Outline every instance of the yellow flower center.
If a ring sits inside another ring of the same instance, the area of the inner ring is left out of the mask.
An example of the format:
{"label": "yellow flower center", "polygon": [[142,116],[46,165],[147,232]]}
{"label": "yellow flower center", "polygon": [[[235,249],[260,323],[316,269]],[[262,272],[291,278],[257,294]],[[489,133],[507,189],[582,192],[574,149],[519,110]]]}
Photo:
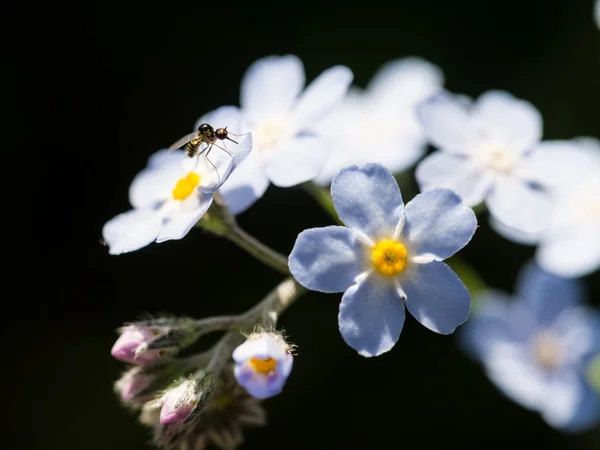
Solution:
{"label": "yellow flower center", "polygon": [[178,180],[172,193],[174,200],[185,200],[189,196],[200,183],[200,175],[199,175],[191,171],[188,175]]}
{"label": "yellow flower center", "polygon": [[561,365],[564,356],[557,338],[548,332],[540,332],[533,340],[533,356],[535,361],[544,369],[551,370],[556,368]]}
{"label": "yellow flower center", "polygon": [[403,271],[406,266],[407,260],[407,251],[404,245],[398,241],[386,239],[378,242],[373,248],[371,254],[371,260],[376,270],[381,274],[387,276],[395,275]]}
{"label": "yellow flower center", "polygon": [[261,374],[268,374],[276,369],[277,362],[274,358],[262,359],[253,357],[249,360],[251,365],[255,371]]}

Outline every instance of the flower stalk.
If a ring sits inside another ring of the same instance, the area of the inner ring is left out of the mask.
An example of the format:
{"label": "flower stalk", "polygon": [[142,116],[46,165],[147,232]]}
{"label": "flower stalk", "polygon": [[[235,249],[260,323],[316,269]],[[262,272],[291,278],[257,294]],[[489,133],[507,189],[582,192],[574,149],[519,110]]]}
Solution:
{"label": "flower stalk", "polygon": [[239,227],[235,218],[228,210],[219,194],[216,192],[214,201],[209,210],[198,223],[198,225],[213,233],[226,238],[266,265],[284,274],[289,274],[289,271],[286,257],[262,243]]}

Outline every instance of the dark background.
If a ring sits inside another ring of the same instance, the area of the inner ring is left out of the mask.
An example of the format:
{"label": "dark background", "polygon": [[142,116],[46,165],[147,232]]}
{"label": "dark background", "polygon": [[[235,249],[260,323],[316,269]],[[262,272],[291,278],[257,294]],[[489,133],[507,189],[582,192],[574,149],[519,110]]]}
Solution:
{"label": "dark background", "polygon": [[[184,240],[152,245],[128,255],[110,256],[100,242],[103,222],[128,209],[127,189],[135,174],[144,167],[148,156],[189,131],[199,116],[221,105],[238,103],[240,79],[255,59],[272,54],[294,53],[304,61],[308,81],[333,64],[345,64],[353,70],[356,84],[363,87],[379,66],[390,59],[415,55],[441,66],[449,91],[476,96],[489,89],[503,89],[532,102],[543,113],[545,138],[556,139],[587,135],[600,137],[600,31],[593,22],[593,0],[554,1],[540,0],[491,2],[434,0],[385,2],[372,0],[365,2],[334,1],[318,6],[307,3],[214,3],[169,1],[154,5],[108,1],[21,7],[27,22],[6,40],[15,56],[14,82],[19,99],[11,113],[21,137],[46,132],[39,148],[44,154],[34,166],[35,201],[24,199],[31,217],[20,259],[28,262],[14,297],[8,299],[16,313],[3,317],[5,430],[1,447],[12,449],[150,449],[149,434],[119,402],[111,388],[124,366],[109,355],[117,327],[146,313],[166,312],[202,316],[240,312],[258,301],[281,277],[229,243],[200,231],[192,231]],[[337,328],[338,295],[309,293],[283,316],[281,322],[298,348],[294,370],[282,394],[265,402],[270,425],[247,434],[246,448],[420,448],[454,449],[501,448],[521,443],[547,449],[600,449],[600,431],[569,437],[550,429],[539,417],[504,398],[456,346],[456,338],[434,335],[409,318],[396,348],[381,357],[365,360],[344,344]],[[302,190],[270,188],[264,197],[238,219],[245,229],[281,252],[289,252],[299,231],[331,223],[326,215]],[[520,266],[533,254],[533,248],[507,242],[491,231],[484,220],[472,243],[460,254],[477,268],[490,286],[510,290]],[[597,305],[600,298],[600,273],[584,279]]]}

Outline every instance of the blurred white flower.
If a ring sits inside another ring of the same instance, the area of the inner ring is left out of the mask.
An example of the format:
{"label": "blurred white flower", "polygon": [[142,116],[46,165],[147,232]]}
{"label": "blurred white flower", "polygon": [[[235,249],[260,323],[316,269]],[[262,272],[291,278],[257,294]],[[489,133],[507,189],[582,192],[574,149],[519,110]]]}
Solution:
{"label": "blurred white flower", "polygon": [[595,19],[598,26],[599,28],[600,26],[600,0],[596,0],[595,9]]}
{"label": "blurred white flower", "polygon": [[[541,233],[523,236],[531,242],[539,244],[536,256],[538,264],[546,270],[563,277],[577,277],[585,275],[600,267],[600,141],[592,138],[580,138],[569,141],[548,141],[540,144],[539,148],[528,161],[527,170],[537,182],[547,187],[556,199],[556,206],[553,211],[548,229]],[[511,230],[504,230],[511,236],[515,235]]]}
{"label": "blurred white flower", "polygon": [[326,141],[316,132],[315,126],[342,101],[353,78],[351,70],[344,66],[334,66],[324,71],[304,90],[305,76],[302,62],[294,55],[264,57],[253,63],[244,76],[241,87],[241,105],[242,121],[239,132],[229,128],[234,133],[253,133],[253,152],[232,176],[220,191],[229,210],[234,214],[242,213],[264,194],[270,182],[281,187],[289,187],[312,179],[322,171],[329,152]]}
{"label": "blurred white flower", "polygon": [[317,128],[330,143],[331,152],[324,169],[315,180],[319,185],[329,185],[335,174],[341,169],[353,164],[361,165],[370,162],[379,162],[395,173],[401,172],[415,163],[423,154],[426,148],[427,140],[415,111],[416,105],[442,88],[444,77],[440,69],[425,60],[413,57],[391,61],[383,65],[370,81],[366,89],[352,88],[342,104],[325,120]]}
{"label": "blurred white flower", "polygon": [[492,217],[503,225],[523,233],[535,233],[547,228],[553,205],[550,196],[536,184],[524,167],[533,150],[539,143],[542,133],[542,119],[537,109],[528,102],[517,99],[507,92],[489,91],[480,96],[474,103],[470,104],[463,99],[444,92],[435,95],[418,106],[417,113],[431,142],[441,149],[424,159],[416,168],[416,177],[422,191],[435,187],[451,188],[460,196],[465,204],[473,206],[485,201]]}
{"label": "blurred white flower", "polygon": [[[234,168],[249,155],[252,145],[252,135],[247,135],[237,144],[226,142],[218,143],[226,148],[229,153],[216,148],[212,150],[208,161],[205,154],[190,159],[184,151],[178,150],[170,153],[163,149],[149,157],[148,166],[137,175],[130,186],[129,199],[134,209],[116,216],[105,224],[102,231],[103,237],[109,248],[109,253],[116,255],[140,249],[154,241],[161,242],[183,238],[209,208],[213,200],[213,194],[228,178]],[[218,127],[235,126],[239,116],[236,108],[224,107],[213,112],[208,122]]]}

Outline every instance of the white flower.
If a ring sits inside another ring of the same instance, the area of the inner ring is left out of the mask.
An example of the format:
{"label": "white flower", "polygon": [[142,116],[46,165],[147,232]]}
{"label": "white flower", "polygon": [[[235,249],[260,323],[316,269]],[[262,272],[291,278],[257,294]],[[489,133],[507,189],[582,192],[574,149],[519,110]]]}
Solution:
{"label": "white flower", "polygon": [[353,88],[339,107],[317,127],[330,143],[331,152],[324,169],[315,180],[318,184],[329,185],[333,177],[340,169],[353,164],[364,164],[370,162],[379,162],[395,173],[405,170],[417,161],[423,154],[427,145],[427,140],[415,112],[416,105],[441,89],[443,82],[443,75],[440,69],[426,61],[418,58],[406,58],[388,62],[380,68],[364,90]]}
{"label": "white flower", "polygon": [[324,71],[303,91],[305,80],[304,68],[301,61],[293,55],[264,57],[251,65],[244,76],[241,88],[241,105],[242,121],[240,129],[229,128],[234,134],[253,132],[253,152],[232,176],[220,191],[229,210],[234,214],[243,212],[262,196],[270,182],[281,187],[289,187],[312,179],[320,173],[328,156],[328,145],[315,131],[315,126],[342,101],[353,78],[352,72],[345,66],[336,66]]}
{"label": "white flower", "polygon": [[541,139],[542,129],[542,119],[536,108],[526,101],[520,100],[505,92],[489,91],[470,104],[445,92],[434,96],[418,106],[418,115],[430,140],[441,150],[426,157],[417,167],[416,177],[422,191],[433,187],[445,187],[454,190],[467,205],[477,205],[485,200],[492,217],[503,225],[524,233],[535,233],[547,228],[553,204],[548,194],[532,182],[531,174],[525,169],[526,162]]}
{"label": "white flower", "polygon": [[598,26],[599,28],[600,26],[600,0],[597,0],[595,6],[595,19]]}
{"label": "white flower", "polygon": [[[214,147],[207,158],[205,154],[190,159],[184,151],[176,151],[169,153],[165,150],[161,150],[150,157],[146,168],[137,175],[130,186],[129,199],[134,209],[116,216],[105,224],[102,231],[104,239],[109,247],[109,254],[121,254],[139,249],[154,241],[159,242],[183,238],[208,209],[212,203],[214,191],[220,187],[228,178],[233,169],[249,155],[252,145],[252,135],[247,135],[238,145],[227,142],[219,141],[219,145],[224,146],[231,155],[220,149]],[[211,116],[209,123],[216,127],[237,126],[235,122],[238,116],[236,109],[225,107],[215,111]]]}
{"label": "white flower", "polygon": [[232,357],[236,364],[234,368],[234,374],[239,384],[245,388],[249,394],[256,398],[267,398],[280,393],[292,369],[293,361],[290,347],[280,335],[272,332],[258,332],[250,334],[247,340],[233,351]]}
{"label": "white flower", "polygon": [[556,199],[556,206],[549,222],[550,226],[541,233],[524,236],[531,243],[539,243],[536,258],[538,264],[545,270],[564,277],[579,277],[590,273],[600,267],[600,140],[589,138],[581,138],[577,140],[565,141],[550,141],[540,144],[540,151],[535,153],[529,162],[528,170],[532,173],[536,181],[548,187],[550,191]]}

